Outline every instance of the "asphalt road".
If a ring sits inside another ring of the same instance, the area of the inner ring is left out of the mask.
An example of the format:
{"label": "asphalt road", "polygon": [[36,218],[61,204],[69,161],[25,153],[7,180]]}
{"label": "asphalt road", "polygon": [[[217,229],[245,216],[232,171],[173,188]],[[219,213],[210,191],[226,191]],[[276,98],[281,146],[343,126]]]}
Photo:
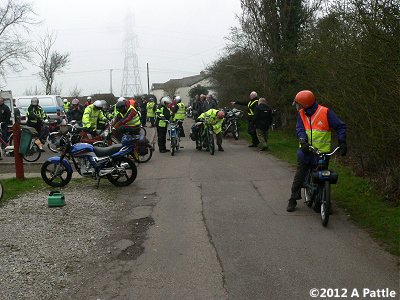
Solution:
{"label": "asphalt road", "polygon": [[[173,157],[168,153],[162,154],[157,151],[148,163],[139,165],[137,180],[129,187],[121,190],[116,199],[131,200],[142,204],[120,215],[127,222],[133,220],[144,230],[138,245],[133,245],[139,241],[130,238],[134,233],[132,227],[125,237],[117,242],[122,254],[94,271],[90,282],[74,293],[73,298],[78,299],[288,299],[310,299],[310,290],[315,287],[321,294],[325,288],[350,298],[355,288],[360,297],[351,297],[363,299],[363,289],[387,289],[399,292],[399,276],[396,258],[386,252],[336,206],[327,228],[322,226],[318,215],[299,201],[298,209],[293,213],[286,213],[286,207],[294,172],[285,162],[280,161],[269,154],[248,148],[244,141],[236,141],[231,138],[224,139],[225,152],[218,152],[213,156],[204,151],[197,151],[187,136],[182,144],[184,148]],[[149,129],[149,136],[154,129]]]}

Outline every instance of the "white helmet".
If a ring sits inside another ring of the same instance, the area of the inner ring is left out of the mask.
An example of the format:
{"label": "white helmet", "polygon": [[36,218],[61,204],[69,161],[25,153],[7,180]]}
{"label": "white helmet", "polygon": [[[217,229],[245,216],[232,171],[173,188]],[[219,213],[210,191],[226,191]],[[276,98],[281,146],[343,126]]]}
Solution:
{"label": "white helmet", "polygon": [[101,109],[103,106],[103,104],[101,100],[96,100],[93,104],[95,108]]}
{"label": "white helmet", "polygon": [[67,103],[69,101],[67,99],[63,99],[63,103]]}
{"label": "white helmet", "polygon": [[175,97],[176,103],[180,103],[181,101],[181,97],[179,96],[177,96]]}
{"label": "white helmet", "polygon": [[36,97],[32,97],[31,101],[31,105],[36,106],[39,104],[39,99]]}
{"label": "white helmet", "polygon": [[123,97],[119,97],[117,101],[118,102],[124,101],[127,100]]}
{"label": "white helmet", "polygon": [[92,98],[91,95],[90,97],[89,95],[87,98],[88,102],[90,100],[91,102]]}
{"label": "white helmet", "polygon": [[107,104],[106,100],[100,100],[102,103],[102,107],[103,109],[107,109]]}
{"label": "white helmet", "polygon": [[166,105],[172,103],[171,99],[167,96],[166,96],[161,99],[161,103],[162,105]]}

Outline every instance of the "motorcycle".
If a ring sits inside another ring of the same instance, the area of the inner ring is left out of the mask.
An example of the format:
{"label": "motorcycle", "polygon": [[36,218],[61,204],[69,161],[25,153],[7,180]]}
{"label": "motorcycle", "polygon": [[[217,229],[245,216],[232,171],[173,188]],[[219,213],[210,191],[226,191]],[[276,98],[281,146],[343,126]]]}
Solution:
{"label": "motorcycle", "polygon": [[41,168],[41,177],[47,184],[53,187],[62,187],[68,184],[72,177],[73,169],[70,162],[72,162],[76,170],[81,176],[93,178],[97,181],[97,188],[99,185],[100,179],[105,177],[114,185],[119,187],[123,186],[127,186],[134,182],[137,176],[137,168],[135,163],[126,156],[133,152],[135,145],[129,140],[122,138],[122,144],[118,144],[108,147],[96,147],[87,143],[78,143],[74,144],[72,140],[74,135],[70,133],[66,133],[60,140],[60,156],[51,157],[45,161]]}
{"label": "motorcycle", "polygon": [[169,129],[170,144],[170,148],[171,156],[174,156],[175,152],[179,151],[180,147],[180,131],[179,122],[182,122],[180,121],[175,121],[177,122],[171,121],[165,121],[170,125],[168,131]]}
{"label": "motorcycle", "polygon": [[225,118],[222,127],[222,133],[224,137],[230,132],[237,141],[239,138],[239,124],[238,120],[243,117],[243,113],[242,111],[235,108],[231,109],[226,108],[222,110],[226,111],[225,112]]}
{"label": "motorcycle", "polygon": [[309,171],[306,177],[304,188],[305,203],[308,207],[312,207],[314,211],[320,213],[322,226],[327,226],[329,219],[331,208],[331,184],[336,184],[338,180],[338,174],[328,169],[329,157],[331,156],[341,148],[337,147],[330,153],[322,153],[316,148],[309,146],[310,152],[311,150],[316,159],[316,164]]}

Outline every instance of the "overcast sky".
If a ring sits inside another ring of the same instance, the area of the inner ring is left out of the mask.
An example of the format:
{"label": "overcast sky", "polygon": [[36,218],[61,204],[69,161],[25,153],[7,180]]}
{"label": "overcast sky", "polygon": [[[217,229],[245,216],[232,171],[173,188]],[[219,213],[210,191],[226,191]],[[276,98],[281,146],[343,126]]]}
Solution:
{"label": "overcast sky", "polygon": [[[172,78],[180,78],[197,74],[218,57],[226,43],[225,39],[231,27],[237,25],[235,15],[240,12],[240,0],[89,0],[32,0],[34,9],[43,24],[33,29],[32,37],[38,36],[47,30],[56,32],[57,39],[54,50],[70,53],[71,62],[65,72],[56,76],[56,84],[61,85],[63,94],[67,97],[75,85],[82,90],[82,95],[110,92],[110,69],[112,69],[112,86],[114,94],[118,96],[121,91],[124,56],[123,45],[127,12],[131,12],[134,16],[133,32],[137,35],[139,46],[137,50],[139,68],[143,92],[147,93],[146,63],[149,63],[150,75],[150,83],[163,83]],[[9,73],[7,77],[8,83],[4,89],[11,89],[14,96],[22,95],[27,88],[43,87],[34,74],[39,71],[27,63],[24,71],[18,74]]]}

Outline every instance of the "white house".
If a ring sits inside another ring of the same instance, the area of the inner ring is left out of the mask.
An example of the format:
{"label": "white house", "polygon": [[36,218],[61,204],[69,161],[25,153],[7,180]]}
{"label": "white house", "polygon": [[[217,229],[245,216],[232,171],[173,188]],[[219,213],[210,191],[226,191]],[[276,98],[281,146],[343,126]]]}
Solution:
{"label": "white house", "polygon": [[152,84],[150,93],[156,96],[158,100],[169,93],[167,92],[175,91],[175,95],[169,95],[170,97],[174,96],[181,96],[182,102],[187,106],[190,100],[189,93],[190,89],[198,85],[200,85],[207,88],[210,94],[216,95],[211,82],[208,76],[203,72],[198,75],[191,76],[178,79],[172,79],[164,83],[154,83]]}

